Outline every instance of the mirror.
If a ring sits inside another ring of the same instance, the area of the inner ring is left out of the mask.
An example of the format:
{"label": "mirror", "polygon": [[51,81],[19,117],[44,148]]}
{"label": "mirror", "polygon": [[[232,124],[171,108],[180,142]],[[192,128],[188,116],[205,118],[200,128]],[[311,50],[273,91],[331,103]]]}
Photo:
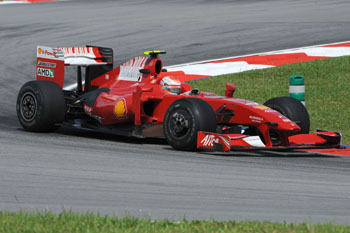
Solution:
{"label": "mirror", "polygon": [[227,83],[226,85],[225,96],[228,97],[233,97],[233,96],[235,89],[235,85],[232,83]]}

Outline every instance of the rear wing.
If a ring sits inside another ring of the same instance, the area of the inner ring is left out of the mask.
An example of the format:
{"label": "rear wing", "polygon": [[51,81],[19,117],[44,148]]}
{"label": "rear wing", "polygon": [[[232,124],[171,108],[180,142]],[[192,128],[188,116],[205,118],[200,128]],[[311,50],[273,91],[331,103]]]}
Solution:
{"label": "rear wing", "polygon": [[[36,79],[39,80],[46,80],[56,82],[62,89],[65,77],[64,66],[78,66],[78,72],[81,76],[81,67],[88,67],[95,66],[86,73],[85,79],[92,79],[106,72],[107,72],[113,68],[113,50],[110,48],[106,48],[93,46],[79,47],[57,48],[46,47],[42,46],[37,46],[37,56]],[[95,67],[100,65],[100,68]]]}

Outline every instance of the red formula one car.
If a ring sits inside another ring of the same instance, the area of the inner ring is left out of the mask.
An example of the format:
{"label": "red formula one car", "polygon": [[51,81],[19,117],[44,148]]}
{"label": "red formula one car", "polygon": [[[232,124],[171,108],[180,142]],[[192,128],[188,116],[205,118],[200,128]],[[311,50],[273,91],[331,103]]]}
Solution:
{"label": "red formula one car", "polygon": [[[303,104],[297,100],[289,97],[279,97],[268,100],[264,105],[251,101],[232,97],[236,86],[227,82],[225,96],[218,96],[213,93],[201,92],[197,89],[192,89],[188,83],[179,81],[184,77],[184,72],[167,72],[158,56],[165,51],[151,51],[145,52],[145,56],[136,57],[118,67],[113,68],[113,49],[89,46],[84,47],[54,48],[38,46],[37,51],[37,80],[28,82],[22,87],[19,93],[16,107],[19,121],[25,130],[36,132],[56,130],[60,125],[65,124],[121,135],[140,137],[164,137],[173,148],[180,150],[195,150],[199,148],[210,148],[220,151],[228,151],[238,149],[274,149],[281,150],[311,148],[338,148],[341,144],[341,134],[333,131],[319,131],[315,134],[309,134],[310,121],[308,113]],[[62,90],[65,78],[65,66],[77,66],[77,86],[72,90]]]}

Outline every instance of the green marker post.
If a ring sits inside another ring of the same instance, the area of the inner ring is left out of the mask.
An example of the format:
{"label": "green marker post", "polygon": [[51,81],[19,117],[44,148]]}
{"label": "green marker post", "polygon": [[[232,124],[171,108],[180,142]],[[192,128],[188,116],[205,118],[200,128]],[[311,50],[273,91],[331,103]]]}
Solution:
{"label": "green marker post", "polygon": [[300,101],[305,105],[305,89],[304,80],[304,76],[300,75],[294,75],[289,77],[289,93],[290,97],[292,97]]}

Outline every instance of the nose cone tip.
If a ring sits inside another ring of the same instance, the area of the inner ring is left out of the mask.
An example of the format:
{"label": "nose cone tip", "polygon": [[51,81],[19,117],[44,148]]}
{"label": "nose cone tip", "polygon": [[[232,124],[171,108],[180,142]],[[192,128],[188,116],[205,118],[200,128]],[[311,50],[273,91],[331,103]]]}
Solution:
{"label": "nose cone tip", "polygon": [[290,125],[290,130],[297,131],[301,130],[300,126],[298,126],[295,122],[291,122]]}
{"label": "nose cone tip", "polygon": [[294,131],[298,131],[302,129],[294,122],[283,122],[281,125],[280,123],[278,128],[281,130]]}

